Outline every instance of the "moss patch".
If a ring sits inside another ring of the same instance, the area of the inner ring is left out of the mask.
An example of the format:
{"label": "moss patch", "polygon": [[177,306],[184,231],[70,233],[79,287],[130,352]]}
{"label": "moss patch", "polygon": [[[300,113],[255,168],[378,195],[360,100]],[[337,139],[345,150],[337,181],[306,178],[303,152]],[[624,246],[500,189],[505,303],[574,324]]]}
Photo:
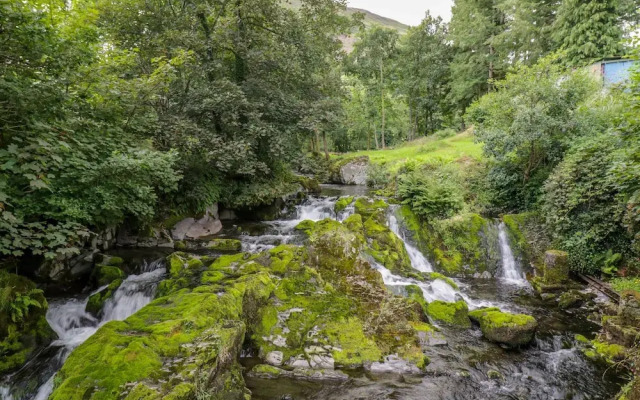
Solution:
{"label": "moss patch", "polygon": [[537,321],[531,316],[523,314],[514,314],[502,312],[497,308],[483,308],[469,312],[469,318],[480,325],[483,335],[488,339],[494,342],[501,343],[510,346],[515,347],[527,344],[533,340],[537,326]]}
{"label": "moss patch", "polygon": [[234,239],[221,238],[217,238],[210,241],[207,245],[207,249],[217,251],[231,251],[238,252],[242,250],[242,243],[240,240]]}
{"label": "moss patch", "polygon": [[468,309],[467,304],[463,301],[458,301],[454,303],[450,303],[438,300],[428,303],[427,312],[430,317],[436,321],[456,326],[465,327],[470,327],[471,325],[468,316]]}
{"label": "moss patch", "polygon": [[350,197],[343,197],[339,199],[336,203],[334,207],[334,212],[338,213],[346,209],[349,205],[353,203],[354,197],[352,196],[348,196]]}

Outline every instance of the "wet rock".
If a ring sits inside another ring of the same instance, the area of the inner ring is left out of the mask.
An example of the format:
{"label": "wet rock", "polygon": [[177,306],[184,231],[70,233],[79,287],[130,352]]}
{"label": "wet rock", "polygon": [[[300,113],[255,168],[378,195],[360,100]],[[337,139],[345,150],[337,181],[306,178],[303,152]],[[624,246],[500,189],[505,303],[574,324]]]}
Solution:
{"label": "wet rock", "polygon": [[487,376],[488,378],[494,380],[503,380],[504,378],[504,376],[500,372],[496,370],[490,369],[489,371],[488,369]]}
{"label": "wet rock", "polygon": [[282,351],[270,351],[265,358],[265,362],[270,365],[275,366],[281,366],[283,363],[283,358],[284,356]]}
{"label": "wet rock", "polygon": [[247,375],[252,378],[267,379],[287,378],[290,379],[321,383],[342,382],[349,380],[349,377],[344,372],[332,370],[315,370],[303,368],[295,368],[294,370],[290,371],[268,365],[261,364],[252,368]]}
{"label": "wet rock", "polygon": [[497,308],[483,308],[469,312],[469,318],[480,325],[481,330],[483,334],[488,340],[506,345],[510,347],[516,347],[528,344],[533,340],[538,325],[536,320],[532,316],[521,314],[513,314],[502,312]]}
{"label": "wet rock", "polygon": [[627,291],[622,293],[620,297],[620,302],[618,308],[618,315],[625,324],[640,326],[640,293],[632,291]]}
{"label": "wet rock", "polygon": [[418,336],[420,341],[421,348],[426,349],[430,347],[446,346],[448,343],[444,335],[439,332],[431,331],[429,332],[418,332]]}
{"label": "wet rock", "polygon": [[640,343],[640,330],[637,325],[627,325],[621,317],[615,316],[604,316],[602,320],[604,334],[607,341],[627,347],[632,347],[639,343]]}
{"label": "wet rock", "polygon": [[365,370],[373,375],[420,375],[422,372],[417,366],[403,359],[396,355],[389,355],[385,357],[384,362],[374,362],[369,364],[365,364]]}
{"label": "wet rock", "polygon": [[103,289],[91,295],[88,300],[85,309],[86,312],[95,316],[99,316],[101,313],[104,306],[105,302],[113,296],[122,283],[123,280],[121,278],[117,278],[110,283]]}
{"label": "wet rock", "polygon": [[309,364],[312,369],[325,369],[330,370],[334,369],[335,362],[332,356],[328,354],[315,354],[310,356],[309,360]]}
{"label": "wet rock", "polygon": [[485,271],[481,273],[477,272],[473,275],[474,278],[479,279],[492,279],[492,276],[490,272],[489,271]]}
{"label": "wet rock", "polygon": [[543,301],[548,302],[552,302],[556,301],[557,297],[557,295],[553,293],[542,293],[540,296]]}
{"label": "wet rock", "polygon": [[569,290],[559,296],[558,301],[558,305],[561,309],[565,309],[576,308],[581,307],[585,303],[589,301],[595,299],[596,295],[592,293],[586,293],[576,290]]}

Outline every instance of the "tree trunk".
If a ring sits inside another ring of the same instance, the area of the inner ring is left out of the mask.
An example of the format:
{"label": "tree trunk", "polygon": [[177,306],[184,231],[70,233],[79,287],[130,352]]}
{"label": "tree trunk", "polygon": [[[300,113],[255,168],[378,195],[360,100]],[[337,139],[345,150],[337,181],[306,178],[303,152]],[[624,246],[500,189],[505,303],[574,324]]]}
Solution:
{"label": "tree trunk", "polygon": [[375,147],[377,151],[379,148],[379,146],[377,134],[376,130],[374,128],[373,135],[374,133]]}
{"label": "tree trunk", "polygon": [[322,136],[325,155],[326,160],[329,160],[330,158],[328,150],[326,135],[326,133],[327,132],[323,131]]}
{"label": "tree trunk", "polygon": [[490,45],[489,48],[490,59],[489,60],[489,75],[488,92],[491,92],[492,88],[493,85],[491,81],[493,80],[494,76],[494,67],[493,58],[495,51],[492,45]]}
{"label": "tree trunk", "polygon": [[381,61],[380,66],[380,78],[381,100],[381,114],[382,118],[381,129],[381,133],[382,149],[385,149],[386,145],[385,144],[385,116],[384,87],[384,83],[383,66]]}
{"label": "tree trunk", "polygon": [[413,108],[411,104],[409,106],[409,132],[408,141],[414,140],[413,139]]}
{"label": "tree trunk", "polygon": [[367,131],[367,149],[368,151],[371,150],[371,125],[369,124]]}
{"label": "tree trunk", "polygon": [[318,153],[320,152],[320,148],[319,144],[320,144],[319,134],[317,129],[314,129],[315,133],[315,148]]}

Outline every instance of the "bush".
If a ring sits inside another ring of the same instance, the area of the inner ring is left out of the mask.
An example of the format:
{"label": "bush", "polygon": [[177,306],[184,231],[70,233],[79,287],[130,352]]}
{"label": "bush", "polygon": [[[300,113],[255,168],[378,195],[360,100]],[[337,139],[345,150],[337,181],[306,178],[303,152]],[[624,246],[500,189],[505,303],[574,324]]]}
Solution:
{"label": "bush", "polygon": [[398,196],[403,200],[403,204],[409,205],[414,212],[418,215],[425,218],[447,218],[453,216],[463,208],[464,204],[464,199],[461,186],[457,183],[452,174],[442,169],[430,171],[415,171],[399,177],[398,192]]}
{"label": "bush", "polygon": [[383,165],[379,164],[370,163],[368,168],[367,175],[367,186],[376,189],[384,189],[390,183],[391,179],[391,175],[387,169]]}

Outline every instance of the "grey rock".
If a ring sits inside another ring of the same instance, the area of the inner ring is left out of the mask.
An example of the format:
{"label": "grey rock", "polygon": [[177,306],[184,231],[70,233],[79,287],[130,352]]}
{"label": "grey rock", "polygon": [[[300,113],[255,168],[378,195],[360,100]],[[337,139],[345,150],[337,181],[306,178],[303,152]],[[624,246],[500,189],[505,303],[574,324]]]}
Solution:
{"label": "grey rock", "polygon": [[265,362],[270,365],[275,366],[281,366],[283,363],[283,352],[281,351],[272,351],[267,354],[267,355],[265,359]]}
{"label": "grey rock", "polygon": [[384,362],[376,362],[369,364],[365,364],[365,370],[374,375],[418,375],[422,373],[416,365],[410,363],[396,355],[390,355],[385,358]]}
{"label": "grey rock", "polygon": [[312,369],[319,369],[334,370],[335,362],[332,356],[327,354],[322,355],[320,354],[316,354],[311,356],[309,360],[309,364]]}
{"label": "grey rock", "polygon": [[359,158],[354,160],[347,163],[340,168],[340,179],[343,184],[352,185],[363,185],[367,182],[369,162],[368,158]]}
{"label": "grey rock", "polygon": [[418,332],[418,336],[420,341],[421,348],[425,349],[429,347],[446,346],[448,343],[445,337],[442,333],[436,332]]}

